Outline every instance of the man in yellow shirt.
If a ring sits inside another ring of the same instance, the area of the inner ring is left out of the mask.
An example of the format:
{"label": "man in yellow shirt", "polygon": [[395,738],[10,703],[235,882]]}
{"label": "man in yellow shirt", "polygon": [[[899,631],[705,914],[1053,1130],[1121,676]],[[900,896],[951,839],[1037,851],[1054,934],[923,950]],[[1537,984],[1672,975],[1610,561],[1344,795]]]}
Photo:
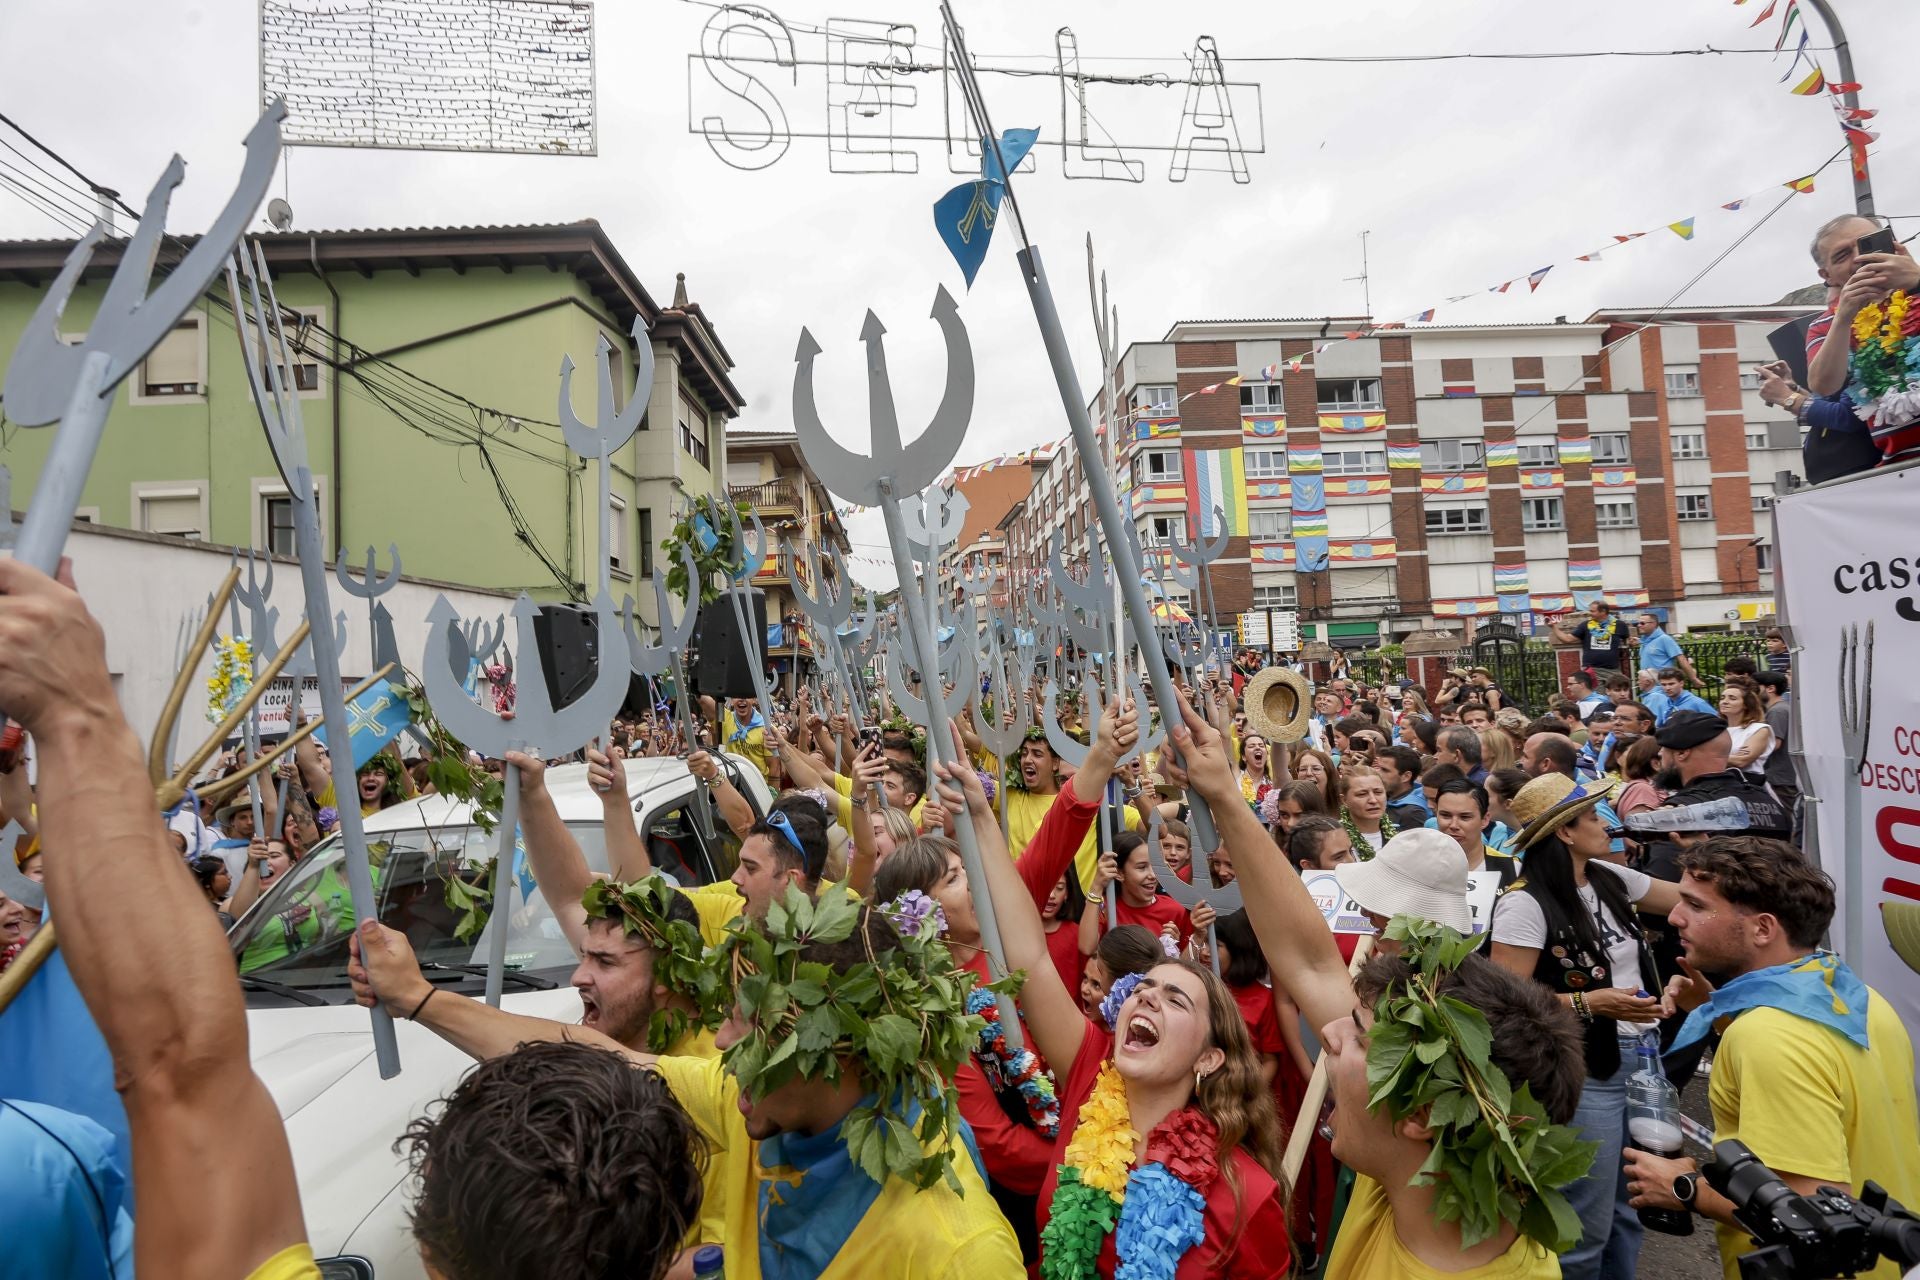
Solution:
{"label": "man in yellow shirt", "polygon": [[[60,583],[11,558],[0,562],[0,704],[34,736],[40,753],[39,804],[48,896],[65,964],[110,1053],[127,1116],[139,1193],[134,1262],[140,1275],[320,1280],[304,1226],[292,1157],[275,1101],[250,1064],[244,1003],[224,935],[158,821],[141,746],[121,713],[104,657],[104,638],[63,571]],[[699,1209],[698,1142],[668,1093],[606,1055],[568,1044],[543,1047],[468,1076],[439,1117],[416,1123],[416,1170],[424,1176],[413,1226],[430,1266],[454,1280],[477,1273],[454,1264],[463,1259],[560,1255],[561,1248],[604,1259],[609,1273],[659,1280]],[[513,1211],[470,1218],[447,1212],[481,1195]],[[571,1212],[562,1220],[543,1207],[554,1184],[569,1186]],[[590,1163],[607,1176],[582,1184],[576,1173]]]}
{"label": "man in yellow shirt", "polygon": [[[770,778],[766,722],[754,698],[731,698],[719,712],[720,750],[746,756],[764,776]],[[713,711],[713,699],[703,696],[702,701],[709,713]]]}
{"label": "man in yellow shirt", "polygon": [[[1062,763],[1040,729],[1030,730],[1017,756],[1022,788],[1009,788],[1005,798],[1009,850],[1016,861],[1032,841],[1060,790],[1059,773]],[[1099,857],[1097,823],[1089,828],[1075,856],[1074,866],[1083,887],[1090,890],[1097,872]],[[1126,830],[1138,830],[1143,825],[1140,815],[1132,805],[1117,808]]]}
{"label": "man in yellow shirt", "polygon": [[[1920,1202],[1920,1138],[1911,1037],[1892,1007],[1834,955],[1816,950],[1831,921],[1835,906],[1832,882],[1790,845],[1763,837],[1727,836],[1707,840],[1681,854],[1680,902],[1669,917],[1684,947],[1683,974],[1671,980],[1668,992],[1680,1007],[1692,1010],[1673,1047],[1692,1044],[1729,1017],[1715,1056],[1709,1091],[1717,1141],[1737,1138],[1793,1190],[1806,1195],[1827,1184],[1856,1195],[1870,1178],[1908,1207]],[[1634,1205],[1693,1210],[1715,1221],[1725,1275],[1736,1280],[1739,1258],[1753,1246],[1733,1217],[1734,1206],[1705,1183],[1693,1160],[1671,1160],[1629,1149],[1625,1160]],[[1885,1259],[1870,1275],[1892,1279],[1902,1274],[1897,1263]],[[1722,978],[1718,990],[1698,976],[1705,972]]]}
{"label": "man in yellow shirt", "polygon": [[[1484,1280],[1542,1280],[1560,1275],[1557,1256],[1521,1228],[1547,1235],[1565,1231],[1545,1202],[1516,1221],[1501,1214],[1500,1204],[1549,1200],[1555,1178],[1569,1180],[1585,1170],[1526,1168],[1524,1182],[1496,1161],[1496,1185],[1471,1196],[1473,1210],[1492,1226],[1491,1233],[1472,1246],[1465,1245],[1458,1216],[1438,1214],[1442,1187],[1416,1177],[1434,1154],[1441,1130],[1424,1108],[1407,1107],[1398,1120],[1388,1106],[1405,1101],[1397,1091],[1375,1107],[1368,1078],[1374,1038],[1405,1053],[1393,1078],[1417,1071],[1409,1021],[1376,1028],[1374,1014],[1422,985],[1404,956],[1373,959],[1356,983],[1303,880],[1273,853],[1271,838],[1243,799],[1225,735],[1184,704],[1176,710],[1168,744],[1183,763],[1162,765],[1172,783],[1188,787],[1208,803],[1224,849],[1230,852],[1246,911],[1279,988],[1284,987],[1320,1035],[1333,1103],[1333,1154],[1360,1176],[1322,1275],[1328,1280],[1436,1280],[1464,1276]],[[1487,1046],[1479,1069],[1498,1068],[1517,1096],[1524,1085],[1554,1127],[1555,1149],[1574,1144],[1562,1130],[1576,1107],[1585,1071],[1578,1026],[1543,987],[1468,955],[1458,966],[1444,966],[1430,985],[1482,1013]],[[1453,1115],[1444,1129],[1456,1142],[1487,1138],[1483,1109],[1481,1117]],[[1460,1061],[1462,1041],[1448,1038],[1442,1044]],[[1535,1150],[1549,1146],[1543,1133]]]}

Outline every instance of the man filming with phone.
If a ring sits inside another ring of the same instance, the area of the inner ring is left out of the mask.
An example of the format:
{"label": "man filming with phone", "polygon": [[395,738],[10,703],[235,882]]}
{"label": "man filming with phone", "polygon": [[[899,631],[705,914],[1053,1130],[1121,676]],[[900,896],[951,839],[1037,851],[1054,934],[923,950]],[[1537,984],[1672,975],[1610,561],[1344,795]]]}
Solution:
{"label": "man filming with phone", "polygon": [[[1811,248],[1822,279],[1837,292],[1830,312],[1816,320],[1807,332],[1808,388],[1814,396],[1834,396],[1844,390],[1864,392],[1855,401],[1869,404],[1885,390],[1868,382],[1862,386],[1862,372],[1852,357],[1860,344],[1855,335],[1856,322],[1864,318],[1879,325],[1896,325],[1898,308],[1888,304],[1897,295],[1920,291],[1920,266],[1895,239],[1893,233],[1870,218],[1850,215],[1828,221],[1817,233]],[[1869,423],[1871,434],[1886,461],[1920,451],[1920,424],[1875,421]]]}

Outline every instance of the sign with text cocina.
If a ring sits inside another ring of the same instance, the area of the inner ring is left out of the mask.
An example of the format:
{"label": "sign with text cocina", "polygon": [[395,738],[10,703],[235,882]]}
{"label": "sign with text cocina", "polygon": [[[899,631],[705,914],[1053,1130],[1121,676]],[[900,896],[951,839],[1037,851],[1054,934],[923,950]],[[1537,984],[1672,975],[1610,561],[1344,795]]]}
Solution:
{"label": "sign with text cocina", "polygon": [[[1869,985],[1896,1005],[1908,1027],[1920,1028],[1920,785],[1920,683],[1913,679],[1912,655],[1920,649],[1920,543],[1909,537],[1920,496],[1920,468],[1909,466],[1860,476],[1787,496],[1773,509],[1780,581],[1775,585],[1797,648],[1793,706],[1816,804],[1812,810],[1820,859],[1842,899],[1832,930],[1835,941]],[[1860,885],[1865,907],[1861,939],[1846,937],[1848,884]],[[1851,777],[1843,746],[1847,729],[1865,724],[1864,766]],[[1859,789],[1859,835],[1850,843],[1845,830],[1848,788]],[[1841,696],[1850,671],[1858,684],[1857,707],[1849,711]]]}

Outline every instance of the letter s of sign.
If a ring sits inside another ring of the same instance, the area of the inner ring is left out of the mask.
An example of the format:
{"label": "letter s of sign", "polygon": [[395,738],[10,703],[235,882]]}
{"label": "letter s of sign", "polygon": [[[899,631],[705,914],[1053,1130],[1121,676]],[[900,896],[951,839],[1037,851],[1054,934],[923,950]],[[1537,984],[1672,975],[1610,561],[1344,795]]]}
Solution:
{"label": "letter s of sign", "polygon": [[[1889,856],[1904,862],[1920,865],[1920,843],[1909,840],[1895,838],[1895,829],[1903,826],[1920,832],[1920,809],[1900,806],[1885,806],[1877,814],[1875,824],[1877,837],[1881,846]],[[1883,884],[1883,891],[1920,901],[1920,884],[1889,876]]]}
{"label": "letter s of sign", "polygon": [[[761,117],[763,124],[735,131],[718,115],[705,115],[693,130],[703,135],[718,158],[733,167],[749,171],[764,169],[779,161],[791,145],[792,137],[786,114],[777,97],[759,78],[735,65],[731,59],[737,57],[791,68],[796,86],[798,74],[793,36],[781,17],[759,7],[728,5],[718,9],[702,30],[699,60],[716,85],[728,94],[741,99]],[[765,43],[769,54],[762,56],[758,50],[738,46]]]}

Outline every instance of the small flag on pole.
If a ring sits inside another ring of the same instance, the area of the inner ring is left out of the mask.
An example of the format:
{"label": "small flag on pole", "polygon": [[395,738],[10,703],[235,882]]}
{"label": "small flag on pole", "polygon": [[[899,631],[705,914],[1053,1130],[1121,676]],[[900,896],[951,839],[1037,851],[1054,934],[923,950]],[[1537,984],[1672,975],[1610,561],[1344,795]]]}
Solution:
{"label": "small flag on pole", "polygon": [[1777,0],[1773,0],[1767,6],[1750,25],[1750,29],[1763,24],[1773,16],[1777,7]]}
{"label": "small flag on pole", "polygon": [[[933,209],[937,231],[962,270],[969,289],[986,255],[1006,185],[996,150],[990,139],[982,139],[982,178],[957,185],[938,200]],[[1016,169],[1036,141],[1038,129],[1010,129],[1002,135],[997,151],[1004,154],[1008,169]]]}
{"label": "small flag on pole", "polygon": [[1683,240],[1691,240],[1695,233],[1695,219],[1690,217],[1677,222],[1668,224],[1668,229],[1672,231]]}
{"label": "small flag on pole", "polygon": [[1787,182],[1784,185],[1798,194],[1812,194],[1815,190],[1815,175],[1810,175]]}
{"label": "small flag on pole", "polygon": [[1436,313],[1436,308],[1430,308],[1418,314],[1415,318],[1415,322],[1420,323],[1428,323],[1433,321]]}

